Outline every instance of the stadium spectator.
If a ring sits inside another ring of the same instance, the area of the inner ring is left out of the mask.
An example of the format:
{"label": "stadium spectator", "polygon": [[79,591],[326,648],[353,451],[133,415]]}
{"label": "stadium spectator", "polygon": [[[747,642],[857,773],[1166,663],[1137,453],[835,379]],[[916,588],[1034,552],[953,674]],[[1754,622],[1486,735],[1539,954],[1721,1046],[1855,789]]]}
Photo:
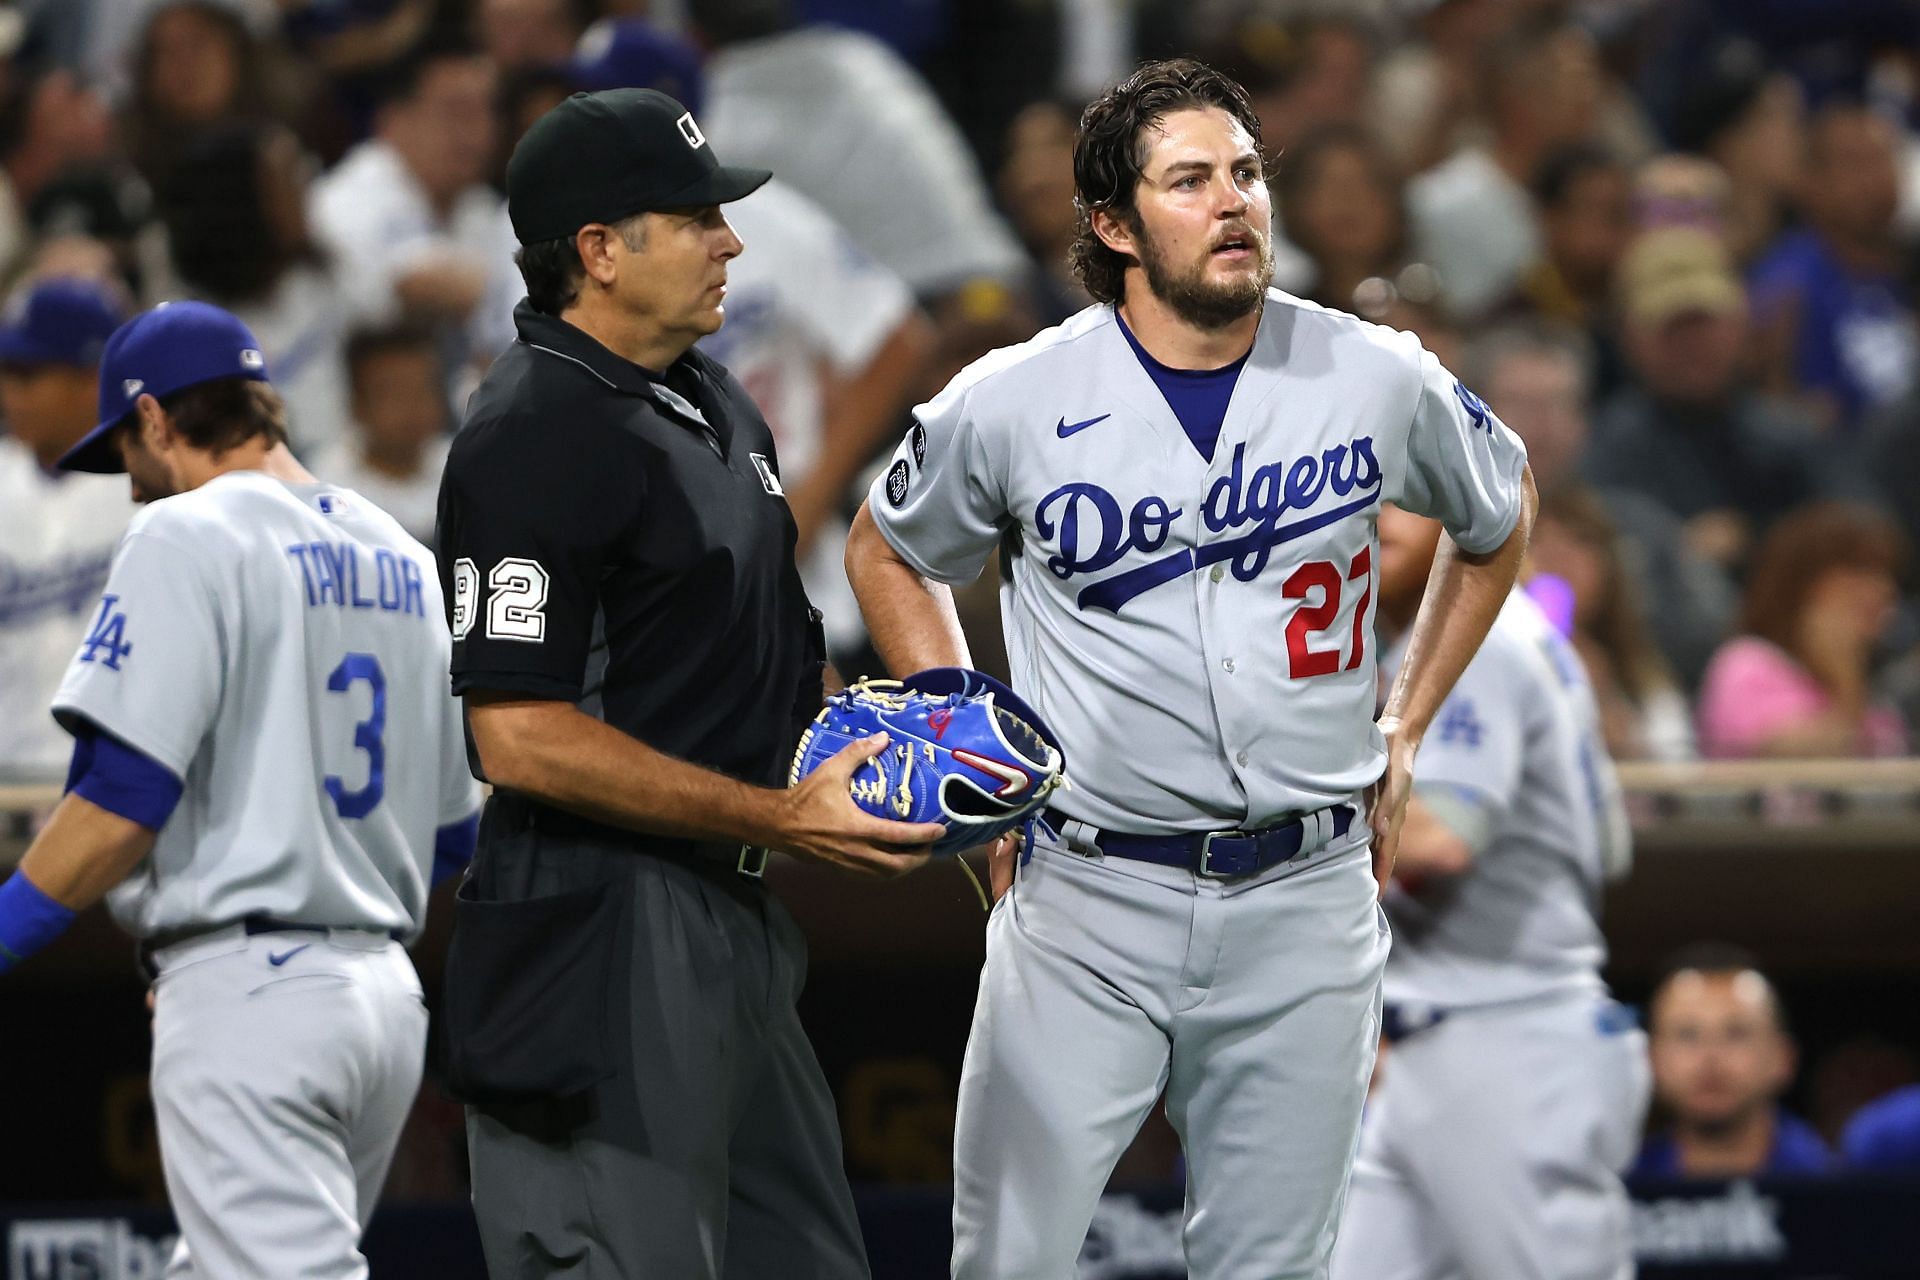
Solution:
{"label": "stadium spectator", "polygon": [[1332,7],[1302,13],[1290,22],[1277,19],[1271,5],[1246,4],[1203,59],[1244,85],[1261,124],[1261,139],[1274,155],[1289,157],[1304,138],[1330,128],[1363,129],[1366,121],[1367,98],[1376,52],[1373,32],[1361,18]]}
{"label": "stadium spectator", "polygon": [[1025,265],[1019,246],[991,205],[984,181],[958,130],[922,79],[886,45],[864,33],[828,28],[795,28],[788,0],[689,0],[687,10],[694,32],[713,52],[706,68],[706,107],[698,122],[717,150],[736,164],[775,168],[781,178],[821,205],[866,253],[900,276],[923,301],[951,294],[976,277],[1017,282]]}
{"label": "stadium spectator", "polygon": [[0,84],[0,275],[6,274],[33,249],[27,213],[37,198],[59,177],[72,168],[99,163],[107,158],[115,146],[112,118],[101,98],[64,69],[34,76],[11,64]]}
{"label": "stadium spectator", "polygon": [[1277,216],[1288,242],[1306,255],[1312,275],[1299,291],[1301,296],[1338,310],[1353,312],[1361,283],[1376,277],[1390,280],[1404,263],[1407,225],[1400,181],[1370,135],[1358,126],[1333,124],[1308,133],[1283,157],[1273,181]]}
{"label": "stadium spectator", "polygon": [[342,345],[348,323],[347,303],[332,260],[313,239],[306,212],[309,160],[291,134],[281,127],[233,123],[205,130],[180,150],[160,192],[159,205],[174,275],[182,291],[235,313],[259,341],[270,372],[285,401],[291,446],[303,457],[343,434],[347,413]]}
{"label": "stadium spectator", "polygon": [[1483,88],[1479,65],[1485,50],[1511,19],[1511,7],[1506,0],[1425,0],[1401,7],[1412,16],[1405,36],[1382,54],[1372,81],[1369,110],[1373,130],[1401,172],[1413,175],[1429,169],[1478,140],[1477,134]]}
{"label": "stadium spectator", "polygon": [[1727,177],[1722,234],[1736,263],[1747,263],[1773,241],[1786,216],[1788,200],[1799,183],[1805,150],[1805,93],[1791,76],[1768,66],[1758,46],[1743,40],[1730,40],[1709,53],[1703,73],[1684,81],[1671,133],[1675,147],[1714,162]]}
{"label": "stadium spectator", "polygon": [[351,429],[311,455],[311,470],[324,480],[351,488],[391,515],[414,537],[433,546],[438,490],[448,451],[450,415],[443,370],[432,333],[417,326],[355,331],[345,342],[345,361],[351,393]]}
{"label": "stadium spectator", "polygon": [[150,182],[162,183],[181,148],[192,143],[198,132],[217,124],[267,119],[268,57],[237,7],[214,0],[170,0],[152,7],[133,54],[133,90],[120,115],[120,132],[130,157]]}
{"label": "stadium spectator", "polygon": [[1876,696],[1874,681],[1877,651],[1895,620],[1899,575],[1908,551],[1896,525],[1875,509],[1831,501],[1812,505],[1787,516],[1769,531],[1754,558],[1747,587],[1740,634],[1723,646],[1706,671],[1699,706],[1699,737],[1709,756],[1842,757],[1898,756],[1907,752],[1907,730],[1896,708]]}
{"label": "stadium spectator", "polygon": [[1816,112],[1809,127],[1806,165],[1797,200],[1808,225],[1783,237],[1753,266],[1750,283],[1769,388],[1798,397],[1827,427],[1850,433],[1865,411],[1896,401],[1914,386],[1920,346],[1909,289],[1899,276],[1905,263],[1895,224],[1899,184],[1896,133],[1891,123],[1861,104],[1832,104]]}
{"label": "stadium spectator", "polygon": [[1034,263],[1031,293],[1043,323],[1056,323],[1091,303],[1071,268],[1067,255],[1076,233],[1072,151],[1078,116],[1058,101],[1044,100],[1031,104],[1016,115],[1008,131],[1003,162],[995,182],[1000,203]]}
{"label": "stadium spectator", "polygon": [[1605,503],[1598,494],[1574,484],[1544,493],[1530,548],[1531,562],[1537,570],[1557,576],[1571,587],[1574,600],[1572,640],[1592,685],[1609,754],[1615,759],[1679,761],[1695,757],[1690,704],[1648,630],[1640,602],[1641,594]]}
{"label": "stadium spectator", "polygon": [[495,66],[504,72],[554,66],[567,61],[591,22],[600,14],[596,0],[478,0],[472,5],[479,43]]}
{"label": "stadium spectator", "polygon": [[1479,317],[1510,294],[1526,271],[1540,256],[1542,241],[1529,186],[1544,157],[1560,147],[1593,138],[1606,82],[1592,40],[1580,29],[1546,12],[1524,19],[1487,49],[1483,84],[1489,96],[1493,138],[1486,147],[1468,147],[1411,181],[1408,191],[1415,255],[1437,269],[1448,307],[1463,320]]}
{"label": "stadium spectator", "polygon": [[1602,146],[1582,143],[1559,149],[1546,156],[1533,178],[1533,193],[1540,212],[1543,254],[1527,271],[1503,311],[1534,316],[1564,324],[1584,333],[1593,353],[1591,395],[1604,396],[1616,388],[1624,376],[1615,338],[1612,291],[1615,269],[1632,235],[1631,180],[1627,166]]}
{"label": "stadium spectator", "polygon": [[[1584,522],[1587,534],[1564,545],[1569,555],[1588,554],[1578,548],[1594,546],[1647,606],[1642,618],[1666,663],[1692,689],[1730,624],[1738,604],[1733,583],[1724,571],[1689,551],[1680,519],[1642,493],[1618,488],[1596,491],[1605,508],[1596,516],[1618,534],[1592,532],[1595,521]],[[1579,490],[1590,439],[1591,349],[1577,331],[1542,321],[1518,321],[1491,328],[1474,339],[1464,368],[1469,381],[1524,442],[1543,499],[1561,490]]]}
{"label": "stadium spectator", "polygon": [[315,184],[312,214],[315,233],[334,259],[347,266],[341,273],[353,319],[361,324],[386,325],[402,319],[434,325],[453,383],[463,385],[513,340],[512,307],[523,293],[512,258],[516,247],[502,198],[485,181],[495,160],[495,74],[490,63],[471,46],[451,37],[435,36],[393,70],[373,137],[357,146]]}
{"label": "stadium spectator", "polygon": [[1689,549],[1709,562],[1731,568],[1742,563],[1756,535],[1780,516],[1833,484],[1837,461],[1819,445],[1814,424],[1790,405],[1760,395],[1742,367],[1750,339],[1745,295],[1723,244],[1709,233],[1690,227],[1668,227],[1640,234],[1622,258],[1618,276],[1623,344],[1630,381],[1599,409],[1585,471],[1591,484],[1643,493],[1684,521]]}
{"label": "stadium spectator", "polygon": [[85,476],[54,470],[56,460],[95,426],[98,400],[95,369],[107,338],[117,326],[124,306],[116,294],[96,282],[53,279],[30,285],[14,296],[0,320],[0,410],[8,434],[0,438],[0,657],[0,771],[30,771],[57,778],[71,754],[71,740],[47,712],[51,700],[99,605],[114,548],[133,511],[126,481],[121,477]]}
{"label": "stadium spectator", "polygon": [[1831,1154],[1810,1125],[1780,1108],[1779,1101],[1794,1079],[1797,1055],[1778,994],[1747,952],[1718,944],[1702,944],[1676,957],[1651,999],[1650,1051],[1656,1100],[1670,1122],[1644,1144],[1632,1171],[1637,1175],[1694,1178],[1734,1178],[1767,1175],[1825,1173],[1831,1166]]}
{"label": "stadium spectator", "polygon": [[1920,1085],[1909,1085],[1868,1104],[1849,1121],[1840,1143],[1843,1160],[1849,1168],[1883,1172],[1920,1173]]}

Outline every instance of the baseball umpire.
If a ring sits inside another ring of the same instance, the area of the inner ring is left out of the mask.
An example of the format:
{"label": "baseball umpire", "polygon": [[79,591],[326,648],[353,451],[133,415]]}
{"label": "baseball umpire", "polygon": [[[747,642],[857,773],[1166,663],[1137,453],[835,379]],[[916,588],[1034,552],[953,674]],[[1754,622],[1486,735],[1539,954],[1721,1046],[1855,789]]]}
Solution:
{"label": "baseball umpire", "polygon": [[658,91],[618,90],[569,98],[531,128],[508,165],[508,200],[529,295],[516,312],[518,337],[476,392],[444,473],[439,537],[453,628],[452,689],[463,696],[476,769],[493,784],[472,873],[462,886],[447,974],[448,1082],[468,1102],[473,1198],[490,1272],[499,1277],[865,1277],[868,1268],[841,1162],[835,1109],[794,1007],[805,969],[803,938],[759,878],[768,847],[874,874],[915,868],[943,827],[889,822],[858,811],[847,793],[852,770],[885,746],[884,734],[856,742],[794,788],[780,788],[802,727],[821,708],[824,660],[819,624],[793,564],[795,536],[769,428],[737,382],[692,345],[722,324],[727,264],[743,247],[721,211],[770,175],[720,165],[689,110]]}
{"label": "baseball umpire", "polygon": [[39,947],[103,894],[120,924],[138,936],[155,981],[152,1086],[166,1185],[182,1234],[168,1277],[366,1277],[358,1246],[421,1079],[428,1020],[418,979],[399,943],[419,934],[435,870],[464,863],[472,848],[479,792],[466,768],[459,717],[441,682],[449,648],[431,553],[358,493],[313,481],[285,450],[284,415],[255,339],[234,316],[201,302],[176,302],[135,317],[112,335],[100,364],[100,424],[60,460],[66,470],[132,474],[138,492],[153,498],[121,539],[94,621],[53,700],[54,714],[76,739],[67,795],[0,894],[0,970]]}

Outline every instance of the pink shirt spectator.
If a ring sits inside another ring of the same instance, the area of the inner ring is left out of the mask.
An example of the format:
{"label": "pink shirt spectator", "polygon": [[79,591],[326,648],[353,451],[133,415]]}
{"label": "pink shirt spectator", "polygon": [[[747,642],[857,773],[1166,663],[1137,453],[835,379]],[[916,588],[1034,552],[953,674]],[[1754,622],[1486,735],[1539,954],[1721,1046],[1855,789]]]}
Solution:
{"label": "pink shirt spectator", "polygon": [[[1765,741],[1778,731],[1817,716],[1831,707],[1831,697],[1809,672],[1778,646],[1752,636],[1741,636],[1723,645],[1713,658],[1704,676],[1698,719],[1700,745],[1706,757],[1746,757],[1760,754]],[[1883,703],[1867,708],[1855,754],[1866,757],[1900,756],[1907,752],[1907,730],[1897,710]]]}

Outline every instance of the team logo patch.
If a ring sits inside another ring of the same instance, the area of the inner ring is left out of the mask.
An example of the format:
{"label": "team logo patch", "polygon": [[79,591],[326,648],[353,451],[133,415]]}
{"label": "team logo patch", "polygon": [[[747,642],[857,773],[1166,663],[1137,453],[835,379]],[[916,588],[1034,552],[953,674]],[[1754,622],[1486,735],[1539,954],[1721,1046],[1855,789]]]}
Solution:
{"label": "team logo patch", "polygon": [[903,505],[908,492],[910,477],[909,464],[902,459],[895,462],[886,477],[886,493],[890,504],[897,508]]}
{"label": "team logo patch", "polygon": [[759,453],[750,453],[749,457],[756,470],[767,493],[771,495],[781,496],[785,493],[780,481],[766,456]]}
{"label": "team logo patch", "polygon": [[676,126],[689,147],[696,150],[706,145],[705,137],[689,110],[676,120]]}
{"label": "team logo patch", "polygon": [[915,465],[924,469],[924,461],[927,444],[927,435],[924,426],[916,422],[909,433],[909,444]]}
{"label": "team logo patch", "polygon": [[1470,421],[1472,427],[1492,434],[1491,412],[1485,401],[1464,386],[1463,382],[1456,380],[1453,390],[1456,397],[1460,402]]}

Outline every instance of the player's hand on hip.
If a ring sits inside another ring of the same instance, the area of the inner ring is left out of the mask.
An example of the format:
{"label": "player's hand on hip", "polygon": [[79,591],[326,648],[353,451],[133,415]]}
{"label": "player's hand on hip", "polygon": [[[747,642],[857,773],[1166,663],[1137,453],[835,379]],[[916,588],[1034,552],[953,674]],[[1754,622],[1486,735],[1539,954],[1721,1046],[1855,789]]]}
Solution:
{"label": "player's hand on hip", "polygon": [[939,823],[904,823],[878,818],[860,809],[851,799],[850,784],[856,770],[886,747],[889,737],[883,732],[848,745],[786,792],[775,846],[798,857],[877,877],[896,877],[916,869],[930,858],[929,846],[946,832]]}
{"label": "player's hand on hip", "polygon": [[1387,748],[1387,765],[1384,775],[1369,791],[1369,824],[1371,836],[1372,869],[1382,897],[1393,872],[1401,831],[1413,782],[1413,763],[1419,744],[1405,734],[1396,718],[1383,718],[1379,723]]}
{"label": "player's hand on hip", "polygon": [[1023,834],[1018,830],[1005,833],[990,846],[988,855],[989,885],[992,902],[997,903],[1011,888],[1014,882],[1017,863],[1023,847]]}

